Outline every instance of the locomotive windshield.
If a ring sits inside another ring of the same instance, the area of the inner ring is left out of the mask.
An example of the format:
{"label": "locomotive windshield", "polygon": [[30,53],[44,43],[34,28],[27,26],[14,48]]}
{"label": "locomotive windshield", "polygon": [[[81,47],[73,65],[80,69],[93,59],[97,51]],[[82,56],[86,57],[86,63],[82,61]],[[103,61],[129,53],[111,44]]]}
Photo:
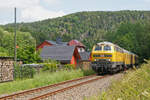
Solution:
{"label": "locomotive windshield", "polygon": [[107,45],[105,46],[104,47],[104,51],[111,51],[111,46]]}
{"label": "locomotive windshield", "polygon": [[102,50],[102,46],[97,45],[95,48],[95,51],[99,51]]}

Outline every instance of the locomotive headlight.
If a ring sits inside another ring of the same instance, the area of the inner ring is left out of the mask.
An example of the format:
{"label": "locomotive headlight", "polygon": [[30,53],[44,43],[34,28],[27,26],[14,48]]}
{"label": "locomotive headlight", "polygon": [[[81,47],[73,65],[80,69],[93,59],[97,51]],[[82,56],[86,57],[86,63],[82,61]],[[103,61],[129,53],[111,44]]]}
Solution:
{"label": "locomotive headlight", "polygon": [[111,61],[109,58],[108,61]]}
{"label": "locomotive headlight", "polygon": [[98,61],[98,59],[94,59],[94,61]]}
{"label": "locomotive headlight", "polygon": [[106,61],[112,61],[110,59],[106,59]]}

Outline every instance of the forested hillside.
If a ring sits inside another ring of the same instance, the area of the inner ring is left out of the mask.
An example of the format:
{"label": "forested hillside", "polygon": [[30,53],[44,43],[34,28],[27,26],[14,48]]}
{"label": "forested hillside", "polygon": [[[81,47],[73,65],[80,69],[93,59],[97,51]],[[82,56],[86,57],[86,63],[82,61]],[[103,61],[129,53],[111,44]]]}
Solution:
{"label": "forested hillside", "polygon": [[[150,53],[149,54],[148,50],[150,51],[150,30],[148,26],[150,25],[149,23],[150,19],[150,11],[124,11],[106,12],[96,11],[94,12],[80,12],[53,19],[49,19],[41,21],[29,23],[19,23],[18,26],[18,31],[27,32],[31,33],[32,37],[36,38],[36,43],[38,44],[45,40],[56,40],[57,37],[61,37],[63,41],[68,41],[72,39],[77,39],[84,43],[91,51],[93,45],[98,42],[103,41],[110,41],[119,45],[124,48],[137,54],[143,58],[148,58],[150,57]],[[10,32],[13,32],[13,24],[9,24],[1,27],[4,29]]]}
{"label": "forested hillside", "polygon": [[[41,21],[30,23],[24,23],[18,24],[18,27],[20,31],[25,32],[29,32],[33,35],[32,36],[36,38],[38,44],[46,39],[51,40],[51,39],[54,40],[59,36],[61,36],[65,42],[66,41],[67,41],[74,38],[79,40],[88,42],[88,44],[90,40],[90,44],[93,40],[94,39],[96,41],[102,39],[106,32],[106,31],[111,30],[115,30],[118,25],[123,22],[131,22],[133,23],[137,21],[144,20],[150,20],[150,12],[146,11],[125,11],[107,12],[103,12],[98,11],[94,12],[80,12],[72,14],[62,17],[53,19],[49,19]],[[5,27],[8,31],[8,26],[12,26],[12,23],[11,25],[6,25]]]}

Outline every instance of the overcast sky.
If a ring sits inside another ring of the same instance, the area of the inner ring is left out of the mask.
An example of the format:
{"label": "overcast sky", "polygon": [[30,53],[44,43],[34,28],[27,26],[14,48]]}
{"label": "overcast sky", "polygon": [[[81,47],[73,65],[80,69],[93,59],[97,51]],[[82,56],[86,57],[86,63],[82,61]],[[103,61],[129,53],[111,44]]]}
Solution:
{"label": "overcast sky", "polygon": [[83,11],[109,11],[128,10],[150,10],[150,0],[0,0],[0,24],[3,24],[12,23],[14,18],[14,7],[17,7],[17,21],[20,22],[31,22],[45,19],[49,18],[53,18],[63,16],[72,13]]}

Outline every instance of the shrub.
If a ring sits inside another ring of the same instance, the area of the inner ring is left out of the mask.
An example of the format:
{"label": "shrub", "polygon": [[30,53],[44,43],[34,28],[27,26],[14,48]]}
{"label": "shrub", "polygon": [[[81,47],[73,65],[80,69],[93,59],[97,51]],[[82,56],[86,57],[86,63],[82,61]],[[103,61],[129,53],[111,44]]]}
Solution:
{"label": "shrub", "polygon": [[33,68],[29,66],[25,66],[21,68],[21,74],[23,78],[33,78],[35,73],[35,72],[34,68]]}
{"label": "shrub", "polygon": [[5,49],[1,47],[0,48],[0,56],[8,56],[8,52],[7,49]]}
{"label": "shrub", "polygon": [[58,61],[50,59],[46,60],[44,60],[44,63],[51,63],[60,64]]}
{"label": "shrub", "polygon": [[96,73],[91,69],[87,69],[89,70],[82,70],[84,75],[85,76],[91,75]]}
{"label": "shrub", "polygon": [[45,63],[43,69],[42,67],[42,71],[48,71],[53,72],[57,70],[57,68],[58,68],[56,63]]}
{"label": "shrub", "polygon": [[44,62],[39,64],[43,64],[44,65],[42,69],[42,71],[47,71],[54,72],[58,69],[58,65],[61,64],[55,60],[49,59],[48,60],[44,60]]}
{"label": "shrub", "polygon": [[14,78],[17,79],[31,78],[33,78],[35,73],[35,69],[29,66],[22,66],[16,65],[14,68]]}
{"label": "shrub", "polygon": [[72,64],[67,64],[63,66],[65,70],[66,69],[74,69],[76,67]]}

